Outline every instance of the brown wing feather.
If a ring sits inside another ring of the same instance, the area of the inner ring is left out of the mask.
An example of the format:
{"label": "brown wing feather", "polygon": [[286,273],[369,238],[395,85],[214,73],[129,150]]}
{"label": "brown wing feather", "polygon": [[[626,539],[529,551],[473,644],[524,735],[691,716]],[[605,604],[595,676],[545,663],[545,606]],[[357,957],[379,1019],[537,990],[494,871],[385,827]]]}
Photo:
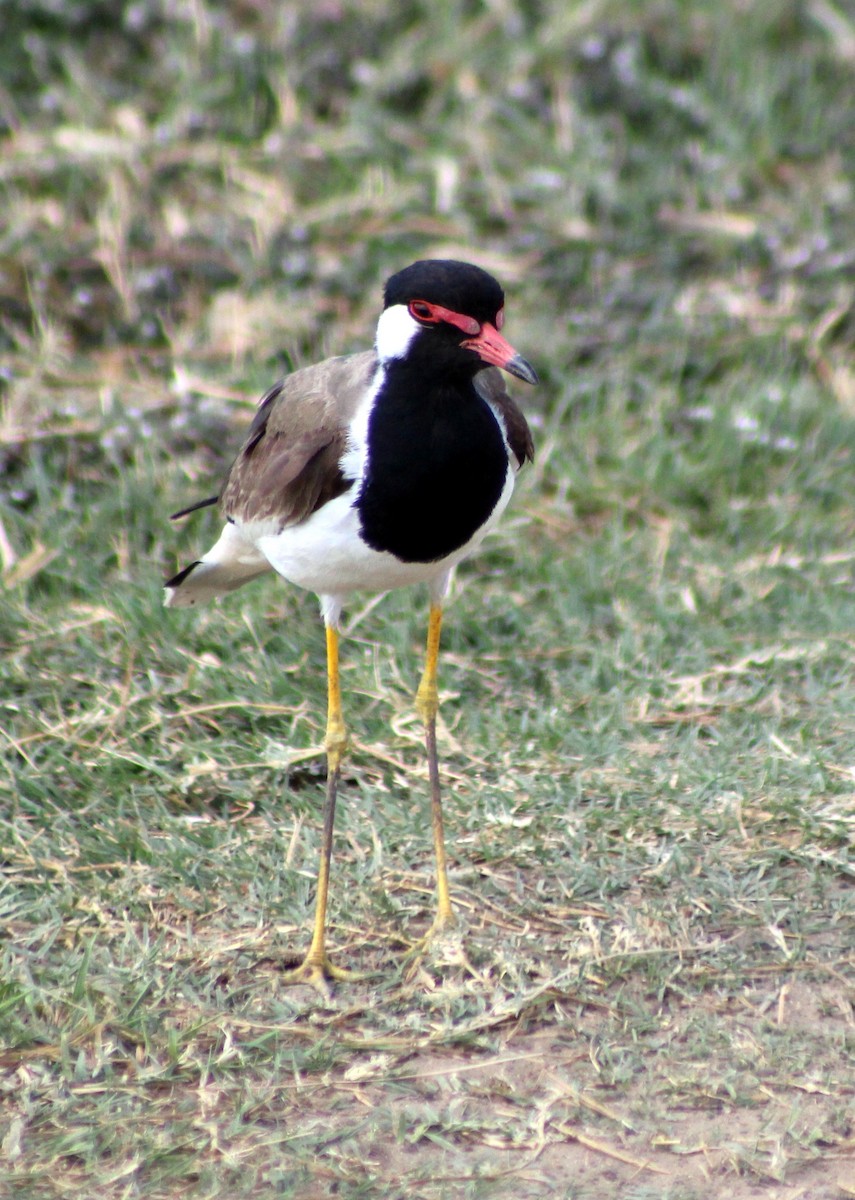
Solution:
{"label": "brown wing feather", "polygon": [[475,386],[482,396],[498,410],[504,421],[509,445],[520,468],[528,461],[533,461],[534,455],[533,439],[526,419],[519,407],[505,389],[504,378],[500,370],[494,367],[490,367],[478,373],[475,379]]}
{"label": "brown wing feather", "polygon": [[300,522],[349,486],[338,467],[346,443],[347,427],[377,367],[373,351],[354,355],[332,359],[294,373],[273,388],[263,397],[246,439],[231,468],[221,496],[221,506],[228,517],[244,522],[275,517],[281,529]]}

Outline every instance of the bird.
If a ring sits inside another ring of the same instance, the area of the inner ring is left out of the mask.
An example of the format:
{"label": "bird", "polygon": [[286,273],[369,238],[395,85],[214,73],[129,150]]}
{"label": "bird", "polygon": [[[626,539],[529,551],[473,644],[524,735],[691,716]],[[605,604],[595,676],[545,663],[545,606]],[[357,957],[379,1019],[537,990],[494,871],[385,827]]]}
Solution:
{"label": "bird", "polygon": [[326,919],[337,792],[348,739],[339,680],[339,629],[344,606],[354,592],[382,592],[416,583],[428,586],[429,608],[425,661],[414,704],[424,726],[436,875],[436,914],[431,933],[455,926],[448,876],[436,735],[438,661],[444,600],[453,568],[474,550],[496,524],[510,498],[517,472],[535,455],[527,418],[505,389],[503,371],[531,385],[538,382],[534,369],[502,335],[505,299],[502,287],[489,272],[469,262],[426,258],[401,269],[386,281],[373,349],[329,359],[293,372],[265,393],[219,494],[174,513],[174,520],[218,502],[226,523],[218,540],[210,550],[164,583],[166,607],[191,607],[228,593],[271,571],[318,596],[326,637],[328,699],[325,741],[327,776],[311,945],[299,965],[284,976],[285,982],[311,984],[328,994],[331,984],[359,977],[331,961],[327,950]]}

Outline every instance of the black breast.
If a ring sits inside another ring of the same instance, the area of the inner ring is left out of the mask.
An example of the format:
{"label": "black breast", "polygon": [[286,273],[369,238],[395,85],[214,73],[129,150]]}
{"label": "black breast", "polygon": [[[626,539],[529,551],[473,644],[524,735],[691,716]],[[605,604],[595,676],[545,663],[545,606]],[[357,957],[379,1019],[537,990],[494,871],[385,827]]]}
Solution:
{"label": "black breast", "polygon": [[362,536],[373,549],[390,552],[407,563],[439,561],[465,544],[490,516],[502,493],[509,467],[506,445],[493,412],[468,379],[426,388],[424,379],[402,362],[388,365],[386,380],[372,411],[368,428],[368,457],[366,473],[356,504],[360,516]]}

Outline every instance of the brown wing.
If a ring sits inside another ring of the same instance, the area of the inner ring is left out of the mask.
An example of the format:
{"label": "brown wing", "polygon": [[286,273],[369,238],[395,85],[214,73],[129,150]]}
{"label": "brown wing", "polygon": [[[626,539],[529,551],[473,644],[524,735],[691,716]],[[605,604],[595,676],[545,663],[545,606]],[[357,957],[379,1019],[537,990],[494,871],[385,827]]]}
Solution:
{"label": "brown wing", "polygon": [[528,424],[521,410],[505,389],[504,377],[498,368],[490,367],[476,374],[475,381],[476,389],[499,413],[504,421],[509,446],[517,460],[518,468],[522,467],[526,461],[533,461],[534,455],[533,441]]}
{"label": "brown wing", "polygon": [[276,517],[280,529],[303,520],[350,486],[338,467],[346,444],[347,427],[376,370],[377,358],[371,351],[349,356],[330,359],[292,374],[274,387],[263,397],[246,439],[231,468],[221,496],[221,506],[226,516],[243,522]]}

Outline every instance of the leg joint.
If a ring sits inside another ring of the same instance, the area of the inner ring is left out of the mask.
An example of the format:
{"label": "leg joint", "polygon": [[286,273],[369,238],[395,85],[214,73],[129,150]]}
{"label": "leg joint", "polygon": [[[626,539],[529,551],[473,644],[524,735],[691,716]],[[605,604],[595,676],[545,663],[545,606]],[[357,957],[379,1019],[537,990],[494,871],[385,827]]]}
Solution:
{"label": "leg joint", "polygon": [[430,679],[423,677],[416,694],[415,701],[415,708],[423,722],[427,724],[435,720],[439,707],[439,695],[435,679]]}

